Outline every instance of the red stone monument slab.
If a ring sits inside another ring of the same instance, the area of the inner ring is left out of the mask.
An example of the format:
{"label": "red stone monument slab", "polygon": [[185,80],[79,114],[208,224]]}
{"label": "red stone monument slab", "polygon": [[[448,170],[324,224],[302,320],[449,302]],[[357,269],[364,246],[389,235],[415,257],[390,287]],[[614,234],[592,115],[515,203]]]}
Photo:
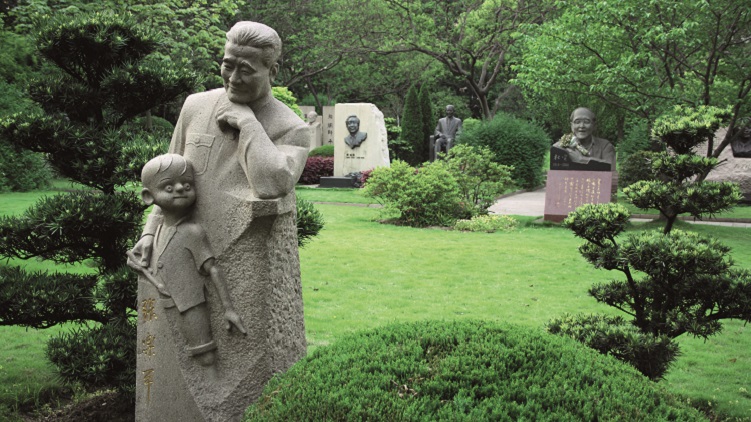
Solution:
{"label": "red stone monument slab", "polygon": [[613,178],[613,172],[603,171],[549,170],[547,178],[544,217],[544,221],[560,222],[572,211],[582,205],[592,203],[605,203],[610,202],[611,198]]}

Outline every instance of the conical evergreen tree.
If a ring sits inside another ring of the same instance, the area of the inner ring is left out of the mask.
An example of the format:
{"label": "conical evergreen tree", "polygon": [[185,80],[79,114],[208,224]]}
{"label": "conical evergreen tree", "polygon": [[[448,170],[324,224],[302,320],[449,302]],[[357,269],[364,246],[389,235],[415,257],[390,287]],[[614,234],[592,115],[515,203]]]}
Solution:
{"label": "conical evergreen tree", "polygon": [[423,148],[422,152],[423,156],[423,161],[429,160],[429,137],[434,133],[436,122],[434,115],[434,112],[430,98],[430,93],[427,85],[423,85],[420,90],[419,95],[419,101],[421,110],[423,129]]}
{"label": "conical evergreen tree", "polygon": [[422,111],[419,101],[419,96],[417,87],[413,84],[408,90],[405,102],[401,124],[402,131],[400,137],[403,142],[412,146],[412,152],[406,161],[411,165],[415,166],[425,161],[423,157],[425,149],[423,145],[423,134]]}
{"label": "conical evergreen tree", "polygon": [[21,216],[0,218],[0,255],[19,259],[41,258],[59,264],[94,263],[95,272],[28,272],[18,267],[0,267],[0,325],[46,328],[66,323],[80,324],[77,328],[52,338],[48,343],[47,355],[57,368],[63,380],[79,382],[90,388],[116,388],[123,392],[131,392],[135,386],[136,277],[126,266],[125,252],[139,235],[144,207],[137,194],[122,187],[128,182],[138,180],[140,169],[147,159],[165,150],[171,133],[164,129],[148,132],[132,122],[134,117],[191,89],[195,82],[194,75],[180,66],[154,60],[147,56],[158,46],[157,38],[148,31],[137,26],[131,17],[108,14],[96,14],[65,20],[54,20],[37,34],[38,51],[45,60],[44,79],[31,82],[30,96],[45,112],[39,115],[17,114],[0,122],[0,137],[22,148],[47,154],[50,162],[60,174],[87,187],[80,191],[43,198]]}

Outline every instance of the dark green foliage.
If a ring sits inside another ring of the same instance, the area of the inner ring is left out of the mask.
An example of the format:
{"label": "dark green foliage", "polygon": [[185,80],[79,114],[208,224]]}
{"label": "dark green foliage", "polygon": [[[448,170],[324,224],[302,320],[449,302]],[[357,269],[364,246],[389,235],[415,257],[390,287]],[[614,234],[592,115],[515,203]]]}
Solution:
{"label": "dark green foliage", "polygon": [[29,151],[19,150],[9,145],[4,141],[0,139],[0,192],[9,191],[26,191],[48,187],[52,178],[52,172],[41,154],[34,153]]}
{"label": "dark green foliage", "polygon": [[298,182],[302,184],[316,184],[320,183],[320,178],[333,176],[334,166],[334,157],[309,156],[306,161],[306,164]]}
{"label": "dark green foliage", "polygon": [[18,269],[4,269],[0,275],[0,308],[7,310],[0,317],[0,325],[19,325],[43,328],[70,322],[81,323],[75,330],[50,339],[47,354],[64,380],[80,382],[91,388],[116,388],[122,392],[133,393],[135,378],[135,352],[136,276],[125,267],[125,252],[138,236],[145,207],[137,195],[121,187],[137,179],[142,166],[148,159],[165,151],[170,135],[168,125],[155,125],[147,131],[142,123],[129,121],[192,87],[196,78],[181,67],[147,57],[158,45],[156,37],[135,25],[131,17],[108,14],[83,15],[72,18],[51,19],[37,35],[40,52],[51,63],[43,66],[44,77],[31,82],[30,96],[40,104],[44,112],[26,112],[7,117],[0,122],[0,139],[17,147],[46,154],[51,164],[60,174],[93,189],[43,198],[21,216],[0,218],[0,255],[24,259],[39,258],[65,264],[86,261],[96,265],[96,274],[84,276],[55,273],[28,273]]}
{"label": "dark green foliage", "polygon": [[309,241],[318,234],[325,224],[323,216],[315,207],[313,203],[304,199],[297,197],[296,199],[297,209],[296,220],[297,230],[298,246],[302,247]]}
{"label": "dark green foliage", "polygon": [[423,124],[422,109],[419,100],[418,88],[413,84],[409,89],[406,97],[401,122],[401,129],[400,140],[411,147],[411,153],[406,155],[405,161],[413,166],[421,164],[427,160],[427,149],[423,141]]}
{"label": "dark green foliage", "polygon": [[654,176],[652,169],[652,160],[656,157],[658,153],[650,151],[637,151],[621,162],[619,169],[619,178],[618,183],[622,186],[628,186],[637,182],[642,181],[651,180]]}
{"label": "dark green foliage", "polygon": [[683,421],[704,420],[698,412],[678,402],[629,367],[585,348],[570,339],[548,335],[520,327],[468,320],[470,321],[402,323],[360,333],[341,339],[331,346],[319,348],[284,374],[272,379],[257,402],[247,410],[244,421],[396,420],[401,421],[512,421],[679,420]]}
{"label": "dark green foliage", "polygon": [[459,142],[477,147],[486,146],[494,153],[494,161],[504,165],[513,166],[512,178],[519,187],[531,189],[540,186],[543,181],[543,165],[544,158],[551,144],[550,140],[543,130],[535,125],[507,114],[499,113],[491,121],[484,121],[468,128],[463,132]]}
{"label": "dark green foliage", "polygon": [[132,396],[135,392],[136,375],[135,364],[137,347],[136,342],[136,328],[134,324],[124,322],[117,324],[109,323],[92,329],[80,328],[50,339],[47,346],[46,355],[58,369],[61,377],[67,380],[76,380],[91,388],[111,388],[114,384],[126,395]]}
{"label": "dark green foliage", "polygon": [[642,332],[619,316],[597,315],[585,315],[581,314],[573,315],[566,314],[562,317],[554,319],[547,323],[546,328],[550,333],[572,338],[603,354],[610,355],[633,366],[643,374],[653,380],[657,381],[666,373],[670,365],[680,355],[678,346],[671,338],[666,335],[657,336]]}
{"label": "dark green foliage", "polygon": [[334,157],[334,145],[323,145],[318,147],[317,147],[310,151],[308,155],[310,157]]}
{"label": "dark green foliage", "polygon": [[428,159],[429,155],[428,146],[429,148],[429,137],[434,134],[434,132],[436,125],[436,121],[430,97],[430,90],[427,85],[423,85],[419,91],[418,100],[420,105],[422,122],[423,140],[423,153],[425,154],[425,158]]}
{"label": "dark green foliage", "polygon": [[[625,234],[621,239],[630,215],[624,206],[614,204],[591,204],[578,207],[562,223],[587,242],[579,248],[580,253],[593,267],[622,272],[625,279],[595,284],[588,291],[592,297],[633,317],[627,327],[620,318],[615,319],[603,316],[567,316],[549,323],[548,330],[572,337],[604,353],[611,354],[633,365],[648,377],[657,380],[662,377],[678,354],[678,346],[674,339],[686,333],[705,338],[722,330],[721,320],[731,318],[751,321],[751,272],[734,268],[728,248],[714,239],[681,230],[643,231]],[[637,190],[641,198],[661,198],[666,208],[701,212],[690,204],[726,201],[732,190],[723,191],[723,185],[706,183],[687,186],[687,198],[676,198],[664,193],[670,184],[663,182],[639,182],[629,188]],[[676,177],[684,177],[687,169],[700,170],[710,159],[693,156],[679,155],[665,158]],[[707,199],[707,192],[711,192],[713,198]]]}
{"label": "dark green foliage", "polygon": [[[619,163],[625,163],[631,155],[640,152],[654,150],[656,143],[650,140],[650,133],[649,133],[647,121],[643,120],[639,120],[629,126],[628,126],[623,140],[617,145],[618,159]],[[622,167],[618,170],[622,172]]]}

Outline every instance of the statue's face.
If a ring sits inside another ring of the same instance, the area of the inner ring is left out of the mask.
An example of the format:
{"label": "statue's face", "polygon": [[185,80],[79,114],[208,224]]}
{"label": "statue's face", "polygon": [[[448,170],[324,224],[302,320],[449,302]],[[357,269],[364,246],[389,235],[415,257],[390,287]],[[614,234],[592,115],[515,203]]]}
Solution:
{"label": "statue's face", "polygon": [[450,106],[447,106],[445,112],[446,110],[446,116],[449,117],[453,117],[455,112],[454,107]]}
{"label": "statue's face", "polygon": [[346,121],[346,124],[349,132],[352,134],[358,133],[359,129],[359,122],[357,119],[351,118]]}
{"label": "statue's face", "polygon": [[588,140],[591,137],[595,127],[594,117],[587,109],[583,109],[581,110],[576,110],[572,116],[571,129],[575,137],[580,141]]}
{"label": "statue's face", "polygon": [[173,166],[162,172],[156,174],[155,181],[150,189],[154,199],[154,204],[159,205],[161,208],[170,212],[179,212],[187,210],[192,206],[196,199],[196,193],[194,187],[194,180],[193,169],[189,165],[185,172],[178,166]]}
{"label": "statue's face", "polygon": [[274,64],[270,69],[263,62],[263,53],[262,49],[246,46],[242,46],[232,43],[227,43],[221,68],[221,74],[228,97],[231,101],[236,103],[247,104],[265,97],[269,95],[271,90],[271,84],[278,70],[278,65]]}

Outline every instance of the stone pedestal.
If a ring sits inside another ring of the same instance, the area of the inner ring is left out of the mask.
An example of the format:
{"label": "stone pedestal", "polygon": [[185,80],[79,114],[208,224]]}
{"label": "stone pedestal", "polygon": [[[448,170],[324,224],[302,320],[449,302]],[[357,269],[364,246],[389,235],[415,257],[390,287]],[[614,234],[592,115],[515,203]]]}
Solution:
{"label": "stone pedestal", "polygon": [[248,331],[247,336],[234,329],[227,332],[220,300],[213,288],[207,288],[207,300],[211,315],[211,329],[216,346],[217,362],[210,368],[201,366],[185,349],[185,342],[176,327],[175,320],[179,317],[175,308],[163,308],[163,299],[152,285],[141,276],[138,288],[138,315],[136,409],[136,421],[239,421],[246,407],[259,397],[266,382],[276,373],[284,371],[306,354],[306,348],[294,209],[295,203],[294,192],[278,200],[260,200],[227,193],[224,203],[234,211],[221,220],[212,220],[213,229],[207,233],[236,310],[243,320]]}
{"label": "stone pedestal", "polygon": [[606,203],[611,201],[613,181],[613,172],[605,171],[561,170],[550,170],[547,176],[544,215],[544,221],[561,222],[572,211],[582,205],[592,203]]}
{"label": "stone pedestal", "polygon": [[[383,114],[375,105],[367,103],[350,103],[348,104],[336,104],[335,111],[336,121],[334,125],[334,144],[335,148],[334,157],[334,177],[340,177],[355,172],[360,172],[383,166],[390,166],[388,147],[387,133]],[[348,117],[354,115],[360,120],[359,131],[367,134],[367,139],[354,148],[348,145],[344,140],[350,135],[346,122]]]}

